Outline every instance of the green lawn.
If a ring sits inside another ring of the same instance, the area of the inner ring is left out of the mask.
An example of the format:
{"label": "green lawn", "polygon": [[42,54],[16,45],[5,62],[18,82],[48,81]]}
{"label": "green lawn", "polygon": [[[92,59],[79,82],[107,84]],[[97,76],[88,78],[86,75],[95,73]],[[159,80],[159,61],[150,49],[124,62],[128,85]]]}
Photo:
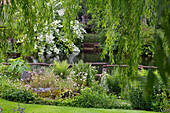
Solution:
{"label": "green lawn", "polygon": [[[114,109],[103,109],[87,108],[79,108],[71,107],[55,106],[44,105],[28,104],[21,104],[23,103],[20,104],[22,108],[27,108],[23,111],[25,111],[25,113],[155,113],[153,112],[144,111],[130,110]],[[3,113],[12,113],[12,109],[15,107],[18,108],[17,104],[19,104],[15,102],[11,102],[0,98],[0,105],[3,109]]]}

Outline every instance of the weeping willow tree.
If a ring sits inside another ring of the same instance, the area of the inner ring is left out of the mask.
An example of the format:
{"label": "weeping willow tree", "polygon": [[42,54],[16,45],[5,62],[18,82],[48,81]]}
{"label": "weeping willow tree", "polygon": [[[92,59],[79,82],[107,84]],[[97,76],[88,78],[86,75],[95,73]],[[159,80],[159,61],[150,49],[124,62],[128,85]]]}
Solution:
{"label": "weeping willow tree", "polygon": [[[138,65],[141,59],[142,49],[142,43],[143,39],[139,37],[142,29],[146,24],[155,27],[155,36],[154,40],[155,42],[154,55],[154,59],[155,63],[158,68],[161,77],[167,89],[169,88],[169,83],[168,85],[170,70],[170,52],[169,48],[170,44],[170,0],[106,0],[87,0],[87,5],[89,8],[88,12],[92,14],[92,17],[98,21],[98,28],[106,29],[107,33],[106,35],[107,37],[104,48],[102,56],[104,58],[106,54],[109,54],[111,62],[114,63],[114,57],[113,53],[114,49],[113,46],[116,42],[118,45],[118,54],[116,57],[116,63],[121,64],[127,64],[129,65],[126,70],[126,74],[121,75],[122,80],[127,79],[129,89],[131,89],[130,85],[137,76],[138,69]],[[148,73],[146,88],[146,94],[151,95],[153,85],[157,80],[156,76],[153,73],[151,68]],[[163,38],[157,35],[156,28],[161,27],[165,33]],[[148,24],[144,20],[149,20]],[[121,33],[118,37],[117,33]]]}
{"label": "weeping willow tree", "polygon": [[[97,27],[99,28],[106,29],[107,33],[106,35],[107,37],[104,48],[102,57],[104,58],[106,54],[109,54],[111,62],[114,63],[113,46],[116,42],[118,45],[118,53],[116,63],[121,64],[127,64],[129,65],[126,70],[127,76],[121,76],[122,80],[127,78],[127,82],[130,90],[130,84],[135,78],[137,74],[138,69],[138,65],[142,51],[142,40],[139,36],[142,29],[146,23],[142,20],[149,20],[149,25],[157,28],[158,26],[162,28],[165,33],[163,38],[156,35],[157,33],[155,29],[155,46],[154,59],[155,63],[158,68],[161,77],[167,89],[169,88],[170,60],[170,52],[169,48],[170,44],[170,0],[87,0],[86,4],[88,8],[88,13],[92,13],[92,18],[96,19],[98,23]],[[17,46],[14,48],[18,50],[24,55],[30,54],[35,51],[34,47],[35,37],[38,32],[46,33],[50,27],[50,24],[53,20],[53,9],[52,4],[55,2],[52,0],[0,0],[0,18],[1,22],[0,39],[1,39],[0,44],[1,58],[6,57],[7,41],[9,37],[6,32],[9,28],[12,33],[15,39],[19,40],[23,40],[25,36],[24,41],[21,46]],[[80,9],[79,4],[83,0],[58,0],[63,3],[63,7],[65,13],[63,17],[63,30],[68,40],[74,40],[74,36],[70,34],[71,28],[70,22],[76,20],[77,16],[77,11]],[[147,79],[146,90],[146,94],[151,95],[152,88],[157,79],[153,73],[151,69],[150,70]],[[42,27],[48,26],[47,31],[43,31]],[[34,32],[34,27],[36,27],[38,31]],[[117,33],[122,34],[118,36]]]}
{"label": "weeping willow tree", "polygon": [[[1,19],[0,26],[1,26],[0,33],[0,48],[1,54],[0,52],[1,57],[1,61],[7,54],[7,49],[9,45],[9,39],[11,39],[11,38],[15,40],[14,42],[23,40],[22,41],[22,45],[21,43],[19,47],[17,43],[14,43],[14,49],[16,52],[20,52],[23,55],[29,55],[35,52],[35,45],[37,33],[41,32],[43,33],[48,32],[49,28],[50,28],[50,24],[53,20],[53,9],[52,7],[53,1],[49,0],[43,0],[45,1],[39,0],[0,0],[0,21]],[[48,27],[46,31],[43,30],[44,27]],[[36,32],[35,30],[36,28]]]}
{"label": "weeping willow tree", "polygon": [[[38,52],[42,54],[41,51],[42,49],[43,51],[47,44],[47,40],[51,40],[47,38],[47,34],[49,38],[54,37],[55,33],[53,35],[53,31],[58,27],[53,24],[57,22],[61,22],[61,27],[64,23],[63,30],[59,31],[60,35],[60,37],[56,37],[60,40],[57,42],[59,42],[63,39],[63,35],[67,41],[68,39],[67,43],[64,43],[63,46],[67,46],[66,53],[69,53],[70,48],[68,48],[74,46],[73,41],[74,43],[77,38],[77,37],[81,37],[81,31],[84,30],[80,26],[76,25],[79,24],[78,21],[73,21],[76,20],[76,13],[80,8],[79,3],[77,2],[54,0],[28,0],[24,1],[16,0],[1,0],[0,6],[1,8],[1,13],[0,17],[2,21],[1,22],[1,27],[0,31],[1,39],[3,40],[1,44],[4,45],[0,48],[3,53],[1,53],[1,59],[4,59],[7,53],[7,50],[9,46],[9,40],[14,39],[14,52],[17,52],[24,56],[33,54],[34,52]],[[60,16],[60,21],[55,21],[59,18]],[[37,50],[37,45],[42,47],[40,47],[39,46]],[[60,10],[56,9],[58,8],[62,9]],[[57,19],[57,14],[58,14],[58,18]],[[80,30],[76,29],[80,28]],[[9,32],[10,30],[10,34],[9,36]]]}

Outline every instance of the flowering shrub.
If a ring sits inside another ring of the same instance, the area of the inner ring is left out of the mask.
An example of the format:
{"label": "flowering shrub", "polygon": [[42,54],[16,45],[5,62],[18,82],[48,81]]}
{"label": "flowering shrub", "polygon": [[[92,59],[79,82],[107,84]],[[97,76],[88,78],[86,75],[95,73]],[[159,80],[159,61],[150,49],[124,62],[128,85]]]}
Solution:
{"label": "flowering shrub", "polygon": [[65,78],[61,77],[63,76],[56,75],[52,72],[54,71],[48,68],[46,68],[44,73],[40,74],[38,74],[34,72],[32,76],[32,81],[30,83],[31,89],[32,89],[36,92],[38,93],[36,94],[42,97],[52,97],[53,99],[56,98],[60,98],[62,94],[62,92],[64,92],[66,90],[70,91],[74,91],[74,87],[73,86],[74,82],[73,81],[69,75],[65,76]]}
{"label": "flowering shrub", "polygon": [[[37,18],[36,21],[36,23],[33,28],[32,30],[34,31],[35,35],[34,34],[33,49],[37,51],[39,55],[46,53],[49,55],[54,54],[59,54],[59,52],[68,53],[76,51],[76,52],[78,51],[79,53],[80,49],[74,44],[78,41],[82,42],[83,40],[83,35],[81,34],[86,33],[86,32],[82,26],[77,20],[73,21],[70,21],[69,28],[70,29],[69,34],[64,31],[63,20],[64,22],[63,18],[65,14],[65,10],[62,5],[62,2],[59,2],[59,0],[54,0],[53,11],[53,21],[50,23],[47,22],[47,21],[43,23],[39,23],[40,19],[41,18]],[[28,40],[28,36],[27,34],[23,34],[21,33],[18,37],[17,43],[23,43]],[[18,12],[14,16],[23,15]],[[40,27],[40,24],[42,24],[44,25]],[[36,10],[33,6],[32,8]],[[30,51],[34,50],[32,49],[33,50],[28,50]],[[43,32],[38,32],[41,31]]]}
{"label": "flowering shrub", "polygon": [[43,88],[56,87],[57,82],[56,84],[57,77],[51,72],[46,71],[44,74],[40,74],[40,75],[34,72],[32,75],[31,79],[33,80],[30,82],[30,86],[33,88]]}
{"label": "flowering shrub", "polygon": [[[63,32],[63,27],[62,23],[63,21],[62,19],[64,15],[65,10],[62,7],[62,3],[55,0],[54,3],[54,5],[55,3],[53,12],[54,14],[54,20],[51,24],[51,26],[50,31],[47,26],[44,29],[44,31],[47,31],[46,34],[39,33],[39,34],[36,39],[37,39],[36,43],[35,44],[35,49],[39,50],[39,54],[43,54],[45,52],[50,55],[51,54],[59,54],[59,52],[65,52],[63,53],[69,52],[80,51],[78,47],[76,46],[74,42],[78,41],[77,40],[81,42],[83,41],[83,37],[82,33],[86,33],[86,31],[84,29],[77,20],[73,22],[72,20],[70,23],[71,34],[69,34],[73,36],[71,40],[69,39],[68,38],[68,34],[66,33]],[[36,33],[36,25],[34,29]],[[44,40],[46,44],[44,46]]]}
{"label": "flowering shrub", "polygon": [[87,73],[85,72],[80,72],[76,74],[75,71],[72,71],[71,74],[71,76],[74,82],[74,88],[75,86],[77,91],[78,91],[86,86],[88,85],[86,84],[87,82],[86,83],[87,79]]}
{"label": "flowering shrub", "polygon": [[94,83],[95,76],[97,73],[97,71],[90,65],[86,63],[84,63],[81,59],[79,62],[72,65],[73,67],[73,69],[71,73],[71,76],[74,82],[75,82],[74,86],[77,87],[77,90],[80,91],[80,89],[87,87],[85,86],[90,86],[93,81]]}
{"label": "flowering shrub", "polygon": [[0,76],[0,94],[1,96],[1,92],[4,91],[5,91],[12,88],[20,88],[20,81],[17,79],[14,80],[10,78],[5,75],[4,76]]}
{"label": "flowering shrub", "polygon": [[[45,52],[48,54],[53,54],[51,53],[58,54],[60,53],[58,52],[66,52],[66,50],[67,48],[70,52],[77,51],[79,52],[80,51],[79,48],[77,48],[73,41],[68,40],[64,35],[61,36],[61,34],[64,34],[62,31],[62,27],[63,27],[60,20],[57,20],[52,23],[53,27],[54,26],[49,32],[44,35],[40,34],[37,38],[37,43],[36,41],[35,49],[37,49],[41,52],[38,53],[41,54]],[[79,26],[79,22],[77,21],[76,21],[74,26],[72,21],[71,24],[71,28],[73,29],[72,33],[77,36],[73,39],[75,40],[79,40],[82,41],[83,39],[83,37],[82,32],[86,32],[82,30],[84,29],[83,28]],[[43,43],[45,40],[46,44],[44,47]]]}

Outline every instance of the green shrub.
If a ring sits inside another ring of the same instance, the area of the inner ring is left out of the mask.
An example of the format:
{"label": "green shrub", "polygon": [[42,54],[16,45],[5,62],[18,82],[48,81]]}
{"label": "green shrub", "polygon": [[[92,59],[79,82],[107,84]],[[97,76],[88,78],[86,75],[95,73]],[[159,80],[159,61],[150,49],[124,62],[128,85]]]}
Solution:
{"label": "green shrub", "polygon": [[73,69],[71,73],[71,76],[73,80],[76,84],[75,84],[78,88],[78,90],[82,89],[86,86],[91,86],[92,83],[95,79],[95,75],[97,74],[97,70],[89,64],[85,63],[81,60],[77,63],[71,65],[73,66],[72,70]]}
{"label": "green shrub", "polygon": [[106,31],[103,30],[103,31],[98,34],[98,37],[97,37],[101,45],[102,44],[103,45],[106,39]]}
{"label": "green shrub", "polygon": [[86,87],[85,89],[81,90],[81,95],[75,97],[74,101],[72,101],[72,103],[76,103],[75,105],[78,107],[83,107],[90,108],[88,107],[101,108],[112,108],[116,107],[118,103],[117,102],[116,96],[111,94],[109,95],[108,95],[105,93],[104,92],[100,94],[100,93],[96,91],[92,91],[90,88]]}
{"label": "green shrub", "polygon": [[69,67],[69,63],[68,65],[67,60],[61,62],[53,61],[56,63],[52,66],[50,67],[52,68],[55,75],[58,75],[64,79],[68,77],[67,76],[70,74],[70,70],[72,69],[68,69]]}
{"label": "green shrub", "polygon": [[67,98],[63,99],[59,99],[54,102],[56,106],[70,106],[77,107],[77,103],[76,105],[75,100],[74,98]]}
{"label": "green shrub", "polygon": [[116,107],[114,108],[123,109],[132,109],[131,104],[129,101],[125,100],[118,99],[118,103]]}
{"label": "green shrub", "polygon": [[148,106],[144,99],[144,92],[145,92],[143,88],[145,86],[146,82],[146,78],[148,74],[148,71],[143,69],[138,72],[137,80],[140,80],[138,81],[137,81],[130,85],[133,87],[131,94],[130,92],[130,98],[129,98],[132,104],[132,107],[135,109],[154,110],[152,111],[167,111],[169,106],[170,101],[168,99],[168,89],[164,89],[166,88],[162,86],[164,86],[161,78],[160,77],[160,76],[157,70],[153,72],[157,78],[159,80],[154,84],[152,92],[150,92],[151,94],[151,98]]}
{"label": "green shrub", "polygon": [[25,61],[20,58],[16,58],[18,59],[9,59],[9,61],[7,61],[11,64],[8,66],[7,66],[6,70],[3,71],[3,74],[6,75],[10,76],[15,80],[16,79],[20,79],[21,75],[24,71],[31,71],[30,65],[28,65]]}
{"label": "green shrub", "polygon": [[139,88],[133,88],[131,92],[130,93],[129,98],[133,109],[148,110],[150,110],[151,106],[151,103],[147,104],[144,99],[144,95],[143,92],[144,92],[141,88],[137,87]]}
{"label": "green shrub", "polygon": [[[156,50],[154,50],[155,42],[154,37],[155,35],[160,36],[164,41],[164,33],[162,29],[155,29],[154,27],[146,25],[144,25],[141,30],[140,35],[141,40],[142,38],[142,47],[143,53],[141,53],[147,55],[154,54],[152,53]],[[156,35],[155,33],[156,30]],[[164,48],[166,48],[165,46]]]}
{"label": "green shrub", "polygon": [[6,75],[8,66],[6,65],[2,65],[1,63],[0,68],[0,76],[2,76]]}
{"label": "green shrub", "polygon": [[30,103],[35,100],[35,98],[33,94],[29,91],[25,89],[8,89],[10,90],[3,91],[1,97],[8,100],[16,102]]}
{"label": "green shrub", "polygon": [[12,88],[16,88],[21,86],[20,83],[22,83],[18,80],[13,81],[10,77],[4,76],[0,76],[0,94],[1,96],[1,92],[4,91],[8,90]]}
{"label": "green shrub", "polygon": [[166,112],[170,111],[169,107],[170,109],[170,100],[168,98],[169,94],[168,96],[168,90],[166,91],[163,86],[164,85],[160,85],[159,88],[156,88],[155,85],[153,89],[152,100],[151,99],[152,104],[151,109],[154,111],[162,112]]}
{"label": "green shrub", "polygon": [[34,104],[48,105],[55,105],[55,101],[51,99],[43,98],[37,97],[39,98],[35,98],[35,100],[31,102]]}
{"label": "green shrub", "polygon": [[107,92],[112,93],[116,93],[114,94],[119,95],[121,91],[120,84],[119,74],[115,72],[112,71],[110,75],[107,76],[107,83],[108,89],[109,91]]}

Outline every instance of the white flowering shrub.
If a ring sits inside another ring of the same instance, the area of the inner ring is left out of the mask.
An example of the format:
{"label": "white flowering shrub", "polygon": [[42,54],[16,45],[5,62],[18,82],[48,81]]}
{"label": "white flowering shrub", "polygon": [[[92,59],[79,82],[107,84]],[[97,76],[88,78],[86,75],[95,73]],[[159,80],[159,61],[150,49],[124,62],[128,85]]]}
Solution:
{"label": "white flowering shrub", "polygon": [[81,91],[79,90],[85,88],[86,85],[87,87],[87,77],[88,73],[84,72],[80,72],[76,74],[76,72],[74,71],[71,72],[71,77],[74,82],[74,85],[73,85],[77,91]]}
{"label": "white flowering shrub", "polygon": [[[45,27],[44,30],[48,31],[47,33],[45,34],[38,33],[40,34],[37,36],[37,40],[36,44],[35,49],[39,50],[39,54],[43,54],[45,51],[48,54],[59,54],[59,52],[65,52],[63,53],[70,52],[80,52],[80,49],[76,46],[74,42],[78,41],[82,42],[83,41],[83,37],[82,33],[87,33],[76,19],[73,23],[73,21],[70,22],[70,26],[72,35],[77,36],[72,40],[68,39],[67,36],[68,35],[63,32],[62,18],[64,14],[65,10],[62,7],[62,3],[55,0],[54,3],[55,3],[54,8],[54,12],[53,10],[54,16],[54,22],[51,23],[51,27],[49,31],[48,30],[48,27]],[[44,40],[46,44],[44,46]]]}
{"label": "white flowering shrub", "polygon": [[81,60],[79,62],[72,65],[73,66],[72,70],[73,69],[71,73],[70,72],[71,77],[74,82],[74,87],[78,88],[77,89],[77,91],[79,91],[87,86],[91,86],[95,79],[96,73],[97,75],[97,70],[89,64],[85,63]]}
{"label": "white flowering shrub", "polygon": [[[65,13],[65,9],[62,6],[62,2],[59,2],[59,0],[54,0],[53,13],[53,17],[54,21],[51,23],[49,23],[45,22],[43,27],[41,28],[40,27],[38,23],[38,22],[40,19],[38,17],[36,26],[35,24],[33,29],[35,33],[36,32],[37,35],[35,36],[34,49],[37,50],[39,55],[46,53],[50,55],[53,54],[59,54],[60,52],[64,53],[79,52],[80,50],[76,45],[75,43],[84,41],[83,40],[83,36],[82,33],[86,33],[86,32],[77,20],[73,21],[70,22],[70,28],[71,30],[69,36],[71,35],[72,36],[70,40],[70,36],[68,39],[68,34],[64,32],[63,27],[64,29],[63,22],[63,17]],[[17,42],[18,43],[23,43],[26,39],[27,41],[27,34],[21,34],[18,39]],[[41,29],[43,29],[43,32],[39,32],[39,29]],[[15,14],[18,15],[18,14],[19,13]]]}

